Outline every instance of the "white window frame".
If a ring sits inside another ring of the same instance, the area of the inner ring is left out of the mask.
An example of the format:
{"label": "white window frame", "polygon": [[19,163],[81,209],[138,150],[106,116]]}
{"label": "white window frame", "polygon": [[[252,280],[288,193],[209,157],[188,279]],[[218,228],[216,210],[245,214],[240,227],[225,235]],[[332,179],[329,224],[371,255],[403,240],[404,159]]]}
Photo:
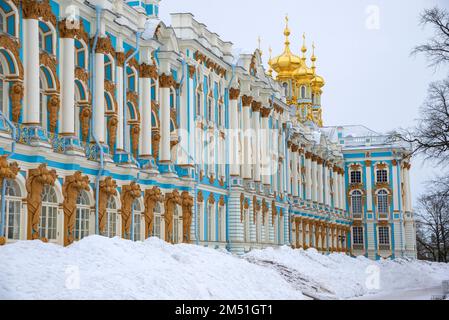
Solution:
{"label": "white window frame", "polygon": [[[23,217],[22,216],[22,200],[21,191],[18,183],[14,180],[6,179],[5,200],[5,211],[4,215],[5,219],[4,230],[4,235],[8,241],[13,241],[20,240],[22,231],[21,229],[22,225],[21,225]],[[11,227],[11,219],[13,223]],[[1,202],[1,196],[0,199]]]}
{"label": "white window frame", "polygon": [[[351,211],[353,215],[360,215],[360,217],[363,213],[363,193],[359,190],[353,190],[351,194]],[[357,207],[361,207],[359,211],[354,210],[356,206],[356,203],[355,198],[357,198],[359,202],[359,203],[357,202]],[[358,203],[359,204],[361,205],[358,206]]]}
{"label": "white window frame", "polygon": [[214,242],[216,241],[215,232],[215,204],[208,203],[207,208],[207,232],[207,240],[210,242]]}
{"label": "white window frame", "polygon": [[377,210],[378,214],[386,214],[388,215],[390,210],[389,209],[389,195],[387,191],[383,189],[382,189],[378,191],[376,195],[377,199]]}
{"label": "white window frame", "polygon": [[352,229],[352,241],[353,245],[363,245],[364,243],[364,236],[363,231],[364,233],[363,226],[353,226]]}
{"label": "white window frame", "polygon": [[106,210],[106,225],[105,236],[110,238],[114,237],[119,236],[118,225],[119,227],[119,216],[117,208],[117,201],[114,196],[110,196],[107,203]]}
{"label": "white window frame", "polygon": [[[355,184],[362,183],[362,174],[361,170],[351,170],[349,180],[350,180],[350,184]],[[359,180],[359,179],[355,179],[360,177],[360,181],[356,181]],[[354,181],[353,178],[353,173],[354,175]]]}
{"label": "white window frame", "polygon": [[388,226],[378,226],[378,242],[379,246],[389,246],[391,245],[390,232],[390,227]]}
{"label": "white window frame", "polygon": [[89,235],[90,213],[90,206],[89,197],[87,191],[83,190],[79,194],[76,201],[76,214],[74,232],[74,237],[75,241],[78,241],[85,237]]}
{"label": "white window frame", "polygon": [[[389,182],[389,178],[388,171],[387,169],[377,169],[376,172],[376,182],[379,183],[387,183]],[[381,181],[379,178],[379,176],[381,172],[383,172],[385,173],[381,175],[384,176],[385,180],[386,181]]]}
{"label": "white window frame", "polygon": [[[56,192],[55,188],[51,186],[45,185],[42,194],[42,205],[39,226],[39,238],[45,237],[49,242],[57,242],[58,238],[58,204]],[[53,220],[52,223],[53,226],[50,230],[49,225],[50,219]],[[47,196],[54,197],[53,199],[48,200]],[[43,227],[43,223],[45,220],[45,227]],[[50,233],[54,232],[54,236]]]}

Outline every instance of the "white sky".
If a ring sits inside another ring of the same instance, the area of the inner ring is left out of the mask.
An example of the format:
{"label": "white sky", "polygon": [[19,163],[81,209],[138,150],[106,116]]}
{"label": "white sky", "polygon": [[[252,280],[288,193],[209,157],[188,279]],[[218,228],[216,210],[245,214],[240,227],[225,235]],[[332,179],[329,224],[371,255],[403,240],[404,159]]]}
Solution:
{"label": "white sky", "polygon": [[[399,127],[407,127],[412,125],[418,116],[418,110],[426,96],[427,86],[431,81],[440,80],[447,74],[447,70],[435,70],[427,68],[427,62],[423,56],[411,57],[410,52],[414,46],[423,43],[432,34],[429,28],[423,29],[419,24],[419,16],[423,9],[438,5],[449,10],[448,0],[316,0],[312,1],[296,0],[198,0],[191,1],[179,0],[162,0],[160,8],[160,17],[170,25],[169,12],[191,12],[196,20],[207,25],[210,31],[215,32],[224,40],[234,42],[234,48],[240,48],[251,53],[258,45],[257,38],[261,36],[262,42],[261,47],[265,64],[268,58],[268,46],[272,46],[273,56],[282,53],[284,40],[283,31],[285,24],[284,17],[288,12],[289,20],[291,49],[299,55],[302,42],[302,35],[305,31],[309,56],[311,52],[311,42],[315,41],[317,61],[317,71],[326,81],[322,101],[324,125],[339,125],[362,124],[378,132],[386,132]],[[425,189],[422,183],[441,171],[432,164],[415,160],[412,167],[411,180],[414,199]]]}

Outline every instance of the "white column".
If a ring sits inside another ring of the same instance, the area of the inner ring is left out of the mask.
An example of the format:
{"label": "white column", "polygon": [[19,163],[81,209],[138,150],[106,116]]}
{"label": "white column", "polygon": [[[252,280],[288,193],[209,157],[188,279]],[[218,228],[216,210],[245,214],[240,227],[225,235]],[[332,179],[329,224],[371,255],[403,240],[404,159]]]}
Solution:
{"label": "white column", "polygon": [[23,102],[24,106],[23,110],[24,114],[24,122],[27,124],[40,124],[40,93],[39,72],[40,68],[39,55],[39,38],[38,34],[39,30],[38,19],[23,19],[24,36],[23,42],[24,50],[23,54],[24,72],[24,98]]}
{"label": "white column", "polygon": [[315,203],[316,202],[318,201],[317,186],[317,165],[316,156],[312,156],[312,165],[311,163],[312,169],[312,175],[311,179],[312,185],[312,199]]}
{"label": "white column", "polygon": [[[395,159],[393,162],[393,178],[392,176],[393,182],[393,211],[395,212],[399,211],[399,202],[398,193],[397,191],[400,185],[398,174],[398,163]],[[403,206],[404,206],[403,210],[406,211],[405,204],[404,202]],[[402,169],[405,170],[405,169],[406,168]],[[405,182],[404,185],[405,187]]]}
{"label": "white column", "polygon": [[254,171],[253,169],[254,177],[254,181],[259,182],[261,181],[261,177],[260,166],[261,163],[260,158],[261,157],[259,144],[260,124],[260,113],[261,103],[259,102],[253,101],[252,106],[252,123],[254,134],[252,141],[252,156],[253,162],[252,160]]}
{"label": "white column", "polygon": [[119,124],[117,128],[116,150],[120,151],[124,149],[124,132],[126,125],[124,122],[123,108],[124,90],[124,81],[123,74],[124,70],[122,62],[124,61],[124,52],[117,52],[117,54],[123,56],[123,61],[118,60],[117,66],[116,83],[117,92],[118,122]]}
{"label": "white column", "polygon": [[343,169],[339,175],[340,183],[340,205],[342,210],[346,210],[346,193],[344,177],[344,172]]}
{"label": "white column", "polygon": [[[188,164],[187,151],[188,153],[188,94],[187,81],[185,81],[181,88],[180,92],[179,103],[179,127],[178,134],[181,138],[180,143],[180,148],[176,149],[178,150],[177,164],[184,165]],[[187,72],[187,69],[182,72]],[[184,66],[181,67],[184,68]]]}
{"label": "white column", "polygon": [[336,167],[334,167],[332,172],[333,184],[333,189],[334,193],[333,197],[334,203],[334,208],[336,209],[340,209],[340,191],[339,176],[338,171]]}
{"label": "white column", "polygon": [[406,190],[405,189],[406,203],[406,210],[404,211],[411,212],[412,210],[412,201],[411,197],[410,180],[410,171],[411,165],[409,162],[406,167],[404,172],[405,184],[404,183]]}
{"label": "white column", "polygon": [[294,145],[292,147],[292,184],[293,182],[292,189],[292,194],[294,197],[298,197],[299,195],[298,182],[298,146]]}
{"label": "white column", "polygon": [[159,161],[162,163],[168,163],[171,161],[170,134],[170,81],[167,80],[168,77],[171,77],[171,75],[162,74],[159,79],[160,95],[160,127],[161,143],[159,155]]}
{"label": "white column", "polygon": [[262,139],[260,143],[261,148],[261,152],[262,162],[261,160],[263,170],[262,171],[262,183],[265,185],[270,185],[270,181],[271,165],[272,161],[271,160],[271,156],[269,152],[272,146],[272,141],[270,140],[269,119],[270,110],[265,108],[261,110],[262,122],[262,133],[261,135]]}
{"label": "white column", "polygon": [[238,107],[238,100],[240,93],[240,89],[231,88],[229,92],[229,105],[230,125],[229,140],[230,163],[230,176],[240,176],[239,154],[238,149],[240,132],[239,134]]}
{"label": "white column", "polygon": [[97,139],[100,143],[105,143],[105,121],[104,117],[105,111],[104,90],[105,92],[104,83],[105,76],[104,61],[104,54],[101,52],[95,52],[95,70],[96,74],[94,98],[93,115],[95,125],[93,129],[94,134]]}
{"label": "white column", "polygon": [[59,132],[68,135],[75,135],[75,98],[74,100],[75,94],[75,61],[74,38],[60,38],[61,48],[61,71],[62,75],[61,80],[61,96],[62,106],[61,111],[59,114],[60,123]]}
{"label": "white column", "polygon": [[367,210],[368,212],[372,212],[372,206],[373,202],[372,193],[372,182],[371,175],[372,175],[371,171],[372,169],[371,164],[372,164],[370,160],[366,160],[368,161],[365,161],[366,171],[365,169],[366,179],[366,190],[367,196],[366,194],[367,204]]}
{"label": "white column", "polygon": [[[151,100],[151,80],[149,72],[141,72],[141,76],[140,80],[141,86],[141,93],[140,100],[142,104],[141,125],[141,146],[140,155],[143,157],[150,157],[152,154],[152,147],[151,140],[152,126],[151,119],[152,115]],[[142,69],[143,68],[149,68],[149,65],[143,65]]]}
{"label": "white column", "polygon": [[328,206],[329,204],[330,195],[329,191],[330,193],[329,172],[328,163],[326,162],[324,166],[324,204]]}
{"label": "white column", "polygon": [[320,157],[317,161],[317,176],[318,174],[317,181],[317,199],[318,203],[322,204],[324,203],[323,198],[323,161]]}
{"label": "white column", "polygon": [[195,106],[194,102],[195,94],[194,79],[196,70],[194,66],[189,66],[189,76],[188,80],[189,88],[189,127],[188,129],[189,133],[188,135],[189,139],[189,143],[188,150],[190,156],[188,162],[192,164],[193,160],[190,158],[196,158],[196,155],[194,154],[195,146],[194,148],[195,140]]}
{"label": "white column", "polygon": [[306,168],[306,199],[310,201],[311,199],[312,201],[312,171],[311,158],[311,154],[308,152],[306,152],[306,162],[305,160]]}
{"label": "white column", "polygon": [[242,98],[242,102],[243,124],[243,154],[242,175],[243,179],[252,179],[251,170],[251,148],[250,115],[250,106],[252,99],[252,97],[244,96]]}

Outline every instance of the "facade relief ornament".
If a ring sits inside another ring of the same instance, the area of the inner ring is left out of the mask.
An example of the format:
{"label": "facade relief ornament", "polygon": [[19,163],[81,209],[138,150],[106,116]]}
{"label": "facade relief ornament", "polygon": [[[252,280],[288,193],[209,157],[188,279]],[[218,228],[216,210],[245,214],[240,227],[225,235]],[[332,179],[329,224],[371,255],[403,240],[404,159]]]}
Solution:
{"label": "facade relief ornament", "polygon": [[264,118],[270,117],[269,116],[271,113],[271,109],[263,107],[262,109],[261,107],[261,116]]}
{"label": "facade relief ornament", "polygon": [[0,184],[2,184],[4,179],[10,179],[14,180],[20,170],[20,169],[17,162],[14,162],[8,163],[7,159],[7,155],[4,155],[0,156]]}
{"label": "facade relief ornament", "polygon": [[153,157],[157,159],[159,155],[159,148],[161,136],[158,129],[152,131],[152,149]]}
{"label": "facade relief ornament", "polygon": [[39,238],[39,227],[42,204],[42,195],[44,186],[48,185],[53,186],[57,178],[56,170],[48,170],[47,165],[42,163],[38,168],[28,170],[28,177],[26,181],[27,199],[28,228],[27,237],[28,240],[34,240]]}
{"label": "facade relief ornament", "polygon": [[[97,43],[95,50],[96,53],[101,54],[109,55],[114,58],[116,57],[116,53],[114,48],[109,37],[105,36],[107,37],[99,37]],[[91,39],[91,46],[92,48],[93,44],[94,39],[92,37]]]}
{"label": "facade relief ornament", "polygon": [[159,76],[159,84],[160,88],[169,88],[174,87],[175,83],[175,82],[172,75],[167,75],[164,73]]}
{"label": "facade relief ornament", "polygon": [[157,68],[156,65],[150,65],[145,63],[141,63],[139,67],[139,76],[142,78],[150,78],[154,80],[157,80],[158,76]]}
{"label": "facade relief ornament", "polygon": [[251,105],[253,113],[254,112],[260,112],[261,106],[262,108],[262,104],[261,102],[253,101],[252,101]]}
{"label": "facade relief ornament", "polygon": [[140,185],[133,181],[128,185],[123,185],[121,189],[121,206],[122,228],[122,237],[126,239],[130,239],[131,230],[132,212],[132,207],[135,200],[141,197],[141,190]]}
{"label": "facade relief ornament", "polygon": [[172,243],[173,243],[173,218],[175,210],[175,206],[177,205],[181,205],[182,203],[181,197],[177,189],[176,191],[176,188],[173,192],[165,194],[164,207],[165,205],[165,212],[164,216],[165,222],[165,241]]}
{"label": "facade relief ornament", "polygon": [[126,60],[125,55],[125,53],[121,51],[117,51],[119,52],[116,52],[116,55],[117,67],[122,67],[123,69],[125,61]]}
{"label": "facade relief ornament", "polygon": [[109,197],[113,196],[117,196],[117,185],[115,180],[108,176],[102,181],[100,181],[99,194],[98,210],[99,228],[100,234],[104,234],[107,221],[106,208]]}
{"label": "facade relief ornament", "polygon": [[47,108],[49,115],[49,122],[50,132],[55,133],[56,131],[58,116],[60,108],[60,99],[58,95],[50,95],[48,99],[47,104]]}
{"label": "facade relief ornament", "polygon": [[145,222],[145,238],[153,236],[154,214],[154,209],[157,203],[162,203],[164,199],[163,195],[161,191],[158,187],[155,186],[151,189],[145,190],[144,199],[145,210],[144,214]]}
{"label": "facade relief ornament", "polygon": [[111,154],[115,154],[115,149],[117,134],[118,121],[118,117],[114,115],[108,118],[108,122],[107,122],[109,146]]}
{"label": "facade relief ornament", "polygon": [[75,78],[79,80],[85,84],[87,85],[89,79],[89,75],[86,69],[79,67],[75,67]]}
{"label": "facade relief ornament", "polygon": [[262,201],[262,224],[265,225],[265,220],[269,210],[267,203],[265,199],[265,197]]}
{"label": "facade relief ornament", "polygon": [[192,220],[193,210],[194,201],[192,196],[190,195],[188,191],[183,191],[181,194],[182,219],[183,221],[183,242],[185,243],[189,243],[190,241],[190,233]]}
{"label": "facade relief ornament", "polygon": [[229,91],[229,99],[232,100],[237,100],[240,94],[240,89],[236,88],[232,88],[232,86]]}
{"label": "facade relief ornament", "polygon": [[136,123],[132,125],[130,131],[131,129],[132,147],[132,153],[137,160],[139,143],[140,135],[140,130],[141,132],[140,125],[137,123]]}
{"label": "facade relief ornament", "polygon": [[91,108],[89,106],[85,106],[80,110],[80,114],[79,116],[80,120],[82,141],[87,142],[88,142],[89,131],[90,127],[90,121],[92,114]]}
{"label": "facade relief ornament", "polygon": [[66,177],[64,183],[62,187],[62,191],[64,199],[63,203],[64,217],[64,246],[67,246],[73,243],[75,239],[74,231],[76,219],[76,202],[79,195],[82,190],[89,191],[90,189],[89,184],[89,180],[88,176],[82,176],[82,171],[77,171],[72,175]]}
{"label": "facade relief ornament", "polygon": [[202,203],[204,200],[203,194],[201,190],[199,191],[198,192],[197,197],[197,201],[198,203]]}
{"label": "facade relief ornament", "polygon": [[245,107],[245,106],[247,107],[251,105],[253,98],[251,96],[243,95],[242,98],[242,106]]}
{"label": "facade relief ornament", "polygon": [[19,122],[20,117],[22,109],[22,101],[24,94],[24,88],[22,83],[20,82],[15,82],[11,85],[9,94],[11,101],[12,114],[12,118],[13,122]]}
{"label": "facade relief ornament", "polygon": [[56,24],[57,20],[51,9],[51,6],[48,0],[36,1],[38,0],[22,0],[22,11],[24,19],[36,19],[43,18],[41,20],[52,23],[56,28],[57,22]]}
{"label": "facade relief ornament", "polygon": [[195,66],[191,65],[188,66],[189,75],[190,79],[193,79],[195,74],[196,70]]}
{"label": "facade relief ornament", "polygon": [[260,209],[260,205],[258,201],[256,196],[253,196],[253,221],[255,225],[257,220],[257,213]]}

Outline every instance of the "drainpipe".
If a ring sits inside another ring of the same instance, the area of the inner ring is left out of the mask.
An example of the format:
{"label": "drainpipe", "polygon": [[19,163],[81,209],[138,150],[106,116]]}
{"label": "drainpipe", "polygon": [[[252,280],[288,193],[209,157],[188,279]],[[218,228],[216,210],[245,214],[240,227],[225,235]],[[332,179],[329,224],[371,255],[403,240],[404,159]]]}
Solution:
{"label": "drainpipe", "polygon": [[[123,124],[124,129],[123,131],[125,137],[126,135],[127,115],[126,111],[127,105],[127,75],[126,68],[127,70],[127,65],[131,59],[135,57],[140,49],[140,40],[142,32],[138,31],[136,33],[136,50],[125,60],[123,70],[123,86],[124,90],[123,99],[124,99],[123,104]],[[126,141],[124,144],[124,148],[126,152],[130,152],[127,150],[127,144]]]}
{"label": "drainpipe", "polygon": [[[95,211],[95,219],[96,235],[100,234],[99,229],[99,193],[100,179],[102,178],[104,170],[104,151],[102,147],[94,133],[93,129],[95,124],[94,122],[94,118],[92,115],[91,120],[91,136],[100,152],[100,169],[98,172],[96,180],[96,188]],[[102,94],[104,93],[97,93],[95,85],[96,75],[94,64],[94,57],[99,35],[100,31],[100,26],[101,14],[103,10],[103,6],[95,6],[96,14],[96,31],[94,41],[92,48],[91,58],[92,74],[92,94]]]}
{"label": "drainpipe", "polygon": [[[226,248],[229,252],[230,251],[231,243],[229,235],[229,203],[227,203],[226,208],[226,243],[227,241]],[[236,64],[232,65],[232,74],[227,88],[228,94],[228,109],[229,107],[229,91],[231,87],[233,81],[235,77],[235,70]],[[230,161],[229,146],[230,148],[229,133],[227,136],[226,158],[227,156],[228,162],[227,160],[228,166],[228,174],[229,172]],[[228,200],[231,192],[231,186],[230,175],[228,175]],[[229,125],[229,117],[228,119],[228,127]]]}
{"label": "drainpipe", "polygon": [[[1,197],[1,216],[0,233],[0,237],[4,237],[5,235],[5,226],[6,226],[5,222],[6,218],[5,213],[5,208],[6,210],[5,203],[6,179],[7,178],[4,178],[2,184]],[[8,118],[4,116],[3,112],[0,109],[0,119],[1,117],[6,120],[7,125],[11,128],[11,139],[12,137],[11,151],[10,153],[6,155],[6,160],[15,154],[16,140],[16,130],[17,130],[15,126]]]}

